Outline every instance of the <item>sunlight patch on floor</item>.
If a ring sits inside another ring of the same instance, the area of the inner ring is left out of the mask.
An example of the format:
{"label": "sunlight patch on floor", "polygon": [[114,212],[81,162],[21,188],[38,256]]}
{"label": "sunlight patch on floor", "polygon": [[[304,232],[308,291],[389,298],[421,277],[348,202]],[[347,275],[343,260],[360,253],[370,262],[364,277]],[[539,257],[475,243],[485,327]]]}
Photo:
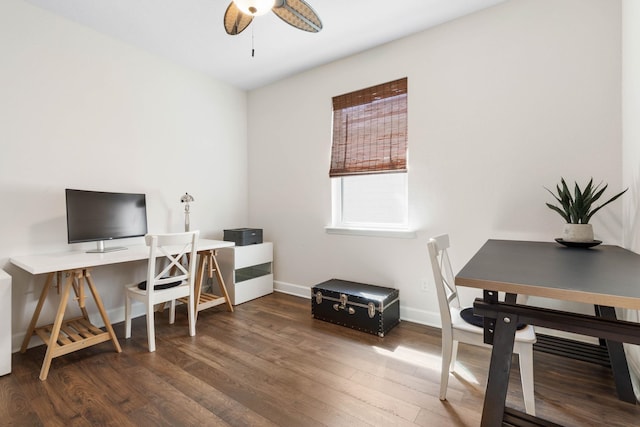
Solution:
{"label": "sunlight patch on floor", "polygon": [[375,346],[372,346],[375,352],[384,356],[388,357],[422,367],[425,367],[440,372],[441,360],[440,355],[435,355],[421,351],[416,350],[403,346],[397,346],[393,352],[389,350]]}
{"label": "sunlight patch on floor", "polygon": [[[441,365],[441,356],[432,354],[422,351],[417,350],[404,346],[398,346],[393,351],[375,346],[372,346],[375,352],[384,356],[415,365],[421,367],[430,369],[440,373]],[[464,365],[457,361],[455,373],[457,377],[466,382],[472,384],[479,385],[479,381]]]}

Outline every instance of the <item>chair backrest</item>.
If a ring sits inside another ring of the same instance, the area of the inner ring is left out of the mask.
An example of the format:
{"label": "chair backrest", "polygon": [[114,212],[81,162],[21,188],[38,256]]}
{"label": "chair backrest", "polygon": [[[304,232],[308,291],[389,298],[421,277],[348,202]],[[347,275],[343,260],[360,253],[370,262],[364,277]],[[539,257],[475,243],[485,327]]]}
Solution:
{"label": "chair backrest", "polygon": [[450,306],[458,308],[460,307],[458,298],[457,289],[454,282],[455,278],[452,270],[448,253],[448,249],[450,246],[448,234],[444,234],[430,239],[427,245],[437,294],[443,330],[451,325],[451,317]]}
{"label": "chair backrest", "polygon": [[[145,241],[150,251],[147,275],[147,282],[146,291],[147,295],[152,295],[156,286],[177,282],[188,282],[192,289],[195,278],[195,270],[197,250],[197,243],[199,236],[199,231],[192,231],[190,232],[164,234],[149,234],[145,236]],[[185,254],[188,260],[187,266],[183,265],[182,261]],[[164,268],[158,268],[160,257]]]}

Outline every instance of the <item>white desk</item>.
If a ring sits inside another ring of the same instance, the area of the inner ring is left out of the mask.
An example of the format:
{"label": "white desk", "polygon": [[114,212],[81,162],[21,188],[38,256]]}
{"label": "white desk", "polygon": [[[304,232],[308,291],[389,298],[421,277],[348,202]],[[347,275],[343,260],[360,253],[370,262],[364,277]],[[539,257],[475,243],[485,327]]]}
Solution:
{"label": "white desk", "polygon": [[[47,350],[39,378],[45,381],[53,358],[106,341],[112,341],[116,351],[121,353],[121,348],[107,315],[101,299],[95,287],[90,271],[92,267],[115,264],[148,259],[150,249],[145,245],[136,245],[120,251],[104,253],[71,252],[15,257],[10,259],[11,263],[34,275],[47,273],[47,278],[21,348],[21,352],[25,352],[31,337],[36,333],[47,345]],[[198,304],[197,311],[227,302],[228,310],[233,311],[215,258],[217,249],[235,245],[231,242],[203,239],[198,240],[198,252],[200,256],[196,281],[196,300]],[[35,328],[43,306],[53,282],[61,294],[59,306],[53,324]],[[85,304],[85,282],[88,287],[104,323],[106,331],[103,331],[90,323]],[[224,295],[219,297],[201,292],[205,267],[209,272],[209,278],[215,273]],[[82,312],[82,317],[64,320],[64,315],[69,298],[72,288]]]}

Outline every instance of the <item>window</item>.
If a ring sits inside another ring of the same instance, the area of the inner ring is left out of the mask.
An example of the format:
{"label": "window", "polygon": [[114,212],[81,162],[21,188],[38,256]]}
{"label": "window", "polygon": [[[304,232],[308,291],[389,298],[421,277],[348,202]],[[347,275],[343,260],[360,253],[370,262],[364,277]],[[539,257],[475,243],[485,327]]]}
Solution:
{"label": "window", "polygon": [[333,228],[346,229],[393,230],[407,229],[408,223],[407,158],[407,78],[394,81],[338,96],[333,98],[333,137],[331,155],[330,176],[332,180]]}
{"label": "window", "polygon": [[333,189],[335,212],[339,215],[334,218],[334,225],[350,228],[407,228],[407,185],[406,174],[376,174],[370,175],[353,176],[338,178],[334,178]]}

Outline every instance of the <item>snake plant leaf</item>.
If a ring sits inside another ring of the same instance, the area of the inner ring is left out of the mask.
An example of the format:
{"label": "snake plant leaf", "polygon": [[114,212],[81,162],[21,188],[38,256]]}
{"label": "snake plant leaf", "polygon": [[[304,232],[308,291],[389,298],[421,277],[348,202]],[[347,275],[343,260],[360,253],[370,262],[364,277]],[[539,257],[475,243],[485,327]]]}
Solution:
{"label": "snake plant leaf", "polygon": [[556,193],[554,193],[546,187],[545,188],[554,198],[558,202],[559,206],[546,203],[547,207],[560,214],[567,223],[581,224],[587,224],[596,212],[605,206],[614,201],[627,191],[628,188],[617,194],[598,206],[594,206],[595,202],[601,198],[609,184],[598,184],[594,186],[592,177],[583,189],[575,181],[572,193],[564,178],[561,177],[560,184],[556,184]]}
{"label": "snake plant leaf", "polygon": [[560,197],[556,196],[557,195],[552,192],[552,191],[545,187],[545,188],[559,203],[563,204],[563,202]]}
{"label": "snake plant leaf", "polygon": [[570,223],[570,216],[566,214],[563,210],[549,203],[546,203],[547,206],[551,209],[557,212],[564,218],[567,223]]}
{"label": "snake plant leaf", "polygon": [[601,205],[595,208],[588,214],[587,219],[587,223],[595,213],[605,206],[614,201],[624,194],[628,189],[628,188],[621,192],[611,198],[607,201]]}
{"label": "snake plant leaf", "polygon": [[608,186],[609,185],[605,185],[605,186],[594,194],[592,198],[592,202],[594,202],[598,200],[602,195]]}
{"label": "snake plant leaf", "polygon": [[547,206],[556,211],[568,222],[571,222],[570,218],[571,214],[569,207],[570,206],[569,201],[566,194],[561,190],[559,186],[556,186],[556,189],[559,196],[555,195],[552,191],[545,187],[545,188],[556,200],[562,207],[561,209],[548,203],[547,202]]}

